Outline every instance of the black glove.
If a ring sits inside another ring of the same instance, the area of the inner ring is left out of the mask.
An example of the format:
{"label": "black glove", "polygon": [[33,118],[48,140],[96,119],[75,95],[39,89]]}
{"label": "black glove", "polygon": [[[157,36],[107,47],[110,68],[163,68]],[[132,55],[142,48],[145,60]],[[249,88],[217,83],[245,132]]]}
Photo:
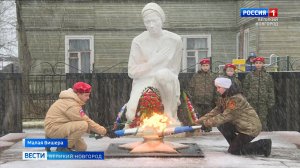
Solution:
{"label": "black glove", "polygon": [[97,139],[101,139],[103,136],[100,135],[95,133],[91,133],[89,136],[89,138],[95,138],[97,141]]}
{"label": "black glove", "polygon": [[211,132],[212,130],[212,128],[211,127],[207,127],[203,125],[202,126],[200,129],[204,132]]}
{"label": "black glove", "polygon": [[203,131],[205,131],[207,129],[203,124],[200,129]]}
{"label": "black glove", "polygon": [[118,136],[113,132],[116,130],[112,129],[107,129],[106,137],[107,136],[110,138],[118,138]]}

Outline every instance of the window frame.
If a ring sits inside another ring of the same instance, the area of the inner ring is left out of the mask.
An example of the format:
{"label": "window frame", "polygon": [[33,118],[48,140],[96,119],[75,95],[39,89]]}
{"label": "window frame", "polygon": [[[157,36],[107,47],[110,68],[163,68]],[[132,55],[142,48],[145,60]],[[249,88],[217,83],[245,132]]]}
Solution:
{"label": "window frame", "polygon": [[239,32],[237,32],[236,37],[236,58],[239,59],[240,57],[240,39],[241,33]]}
{"label": "window frame", "polygon": [[[211,34],[204,34],[200,35],[183,35],[181,36],[183,41],[183,57],[181,65],[182,71],[186,73],[187,71],[187,57],[188,59],[187,52],[187,39],[194,38],[206,38],[207,40],[207,58],[210,58],[211,56]],[[197,53],[195,56],[196,61],[195,59],[196,63],[197,62],[199,61],[198,57],[199,57]],[[198,64],[195,68],[195,72],[196,72],[200,69],[199,68]],[[201,49],[200,51],[202,51]]]}
{"label": "window frame", "polygon": [[[249,28],[248,28],[244,30],[243,35],[243,58],[246,59],[248,57],[249,53],[249,47],[250,37],[250,33]],[[246,37],[247,35],[247,39]]]}
{"label": "window frame", "polygon": [[77,52],[71,51],[70,53],[69,48],[69,41],[72,40],[89,40],[90,50],[90,72],[83,72],[86,73],[91,73],[93,71],[94,57],[94,36],[90,35],[66,35],[65,38],[65,73],[69,73],[70,72],[70,68],[69,55],[71,53],[78,53],[78,69],[79,69],[77,73],[84,73],[82,72],[81,63],[81,52]]}

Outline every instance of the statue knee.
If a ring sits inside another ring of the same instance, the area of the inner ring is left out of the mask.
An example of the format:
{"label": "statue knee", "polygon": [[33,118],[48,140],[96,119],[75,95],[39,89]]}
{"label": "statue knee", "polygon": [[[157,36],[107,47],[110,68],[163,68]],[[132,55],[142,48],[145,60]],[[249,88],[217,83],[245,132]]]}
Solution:
{"label": "statue knee", "polygon": [[166,69],[162,69],[156,72],[155,76],[155,80],[161,83],[169,82],[172,81],[172,77],[173,75],[170,70],[165,68]]}

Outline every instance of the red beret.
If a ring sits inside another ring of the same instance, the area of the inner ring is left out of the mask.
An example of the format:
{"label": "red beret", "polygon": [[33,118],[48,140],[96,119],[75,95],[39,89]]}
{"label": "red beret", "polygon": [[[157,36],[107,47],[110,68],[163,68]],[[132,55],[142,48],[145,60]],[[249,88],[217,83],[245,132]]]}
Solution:
{"label": "red beret", "polygon": [[257,57],[252,61],[254,62],[259,61],[265,63],[265,61],[264,57]]}
{"label": "red beret", "polygon": [[206,64],[210,64],[210,59],[205,58],[201,60],[200,63],[201,65]]}
{"label": "red beret", "polygon": [[224,70],[225,70],[230,67],[230,68],[234,68],[232,69],[236,70],[236,66],[233,64],[229,63],[225,65]]}
{"label": "red beret", "polygon": [[87,93],[91,92],[91,85],[88,84],[83,82],[78,82],[74,84],[73,87],[73,91],[77,93]]}

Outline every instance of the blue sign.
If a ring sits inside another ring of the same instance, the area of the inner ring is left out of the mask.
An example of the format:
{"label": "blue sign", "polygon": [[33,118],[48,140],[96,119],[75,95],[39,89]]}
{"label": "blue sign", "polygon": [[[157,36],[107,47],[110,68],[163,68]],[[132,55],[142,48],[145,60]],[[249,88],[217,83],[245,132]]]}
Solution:
{"label": "blue sign", "polygon": [[36,139],[32,138],[34,139],[23,139],[24,148],[25,147],[65,147],[63,148],[68,147],[68,140],[66,139]]}
{"label": "blue sign", "polygon": [[269,9],[267,8],[240,8],[240,16],[243,17],[268,17],[269,15]]}
{"label": "blue sign", "polygon": [[47,152],[47,160],[104,160],[104,152]]}

